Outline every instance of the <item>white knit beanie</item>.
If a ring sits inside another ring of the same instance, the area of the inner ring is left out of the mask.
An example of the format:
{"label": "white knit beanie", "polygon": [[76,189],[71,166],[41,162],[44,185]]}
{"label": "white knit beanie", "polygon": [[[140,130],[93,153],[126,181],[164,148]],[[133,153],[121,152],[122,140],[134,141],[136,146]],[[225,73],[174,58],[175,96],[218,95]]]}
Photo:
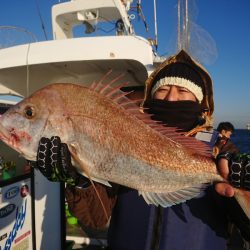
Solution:
{"label": "white knit beanie", "polygon": [[186,88],[188,90],[195,95],[196,98],[199,102],[200,104],[203,99],[203,97],[202,88],[190,80],[180,77],[176,77],[172,76],[168,77],[169,76],[162,78],[156,82],[154,86],[151,91],[151,96],[153,97],[155,93],[160,87],[168,85],[173,85]]}

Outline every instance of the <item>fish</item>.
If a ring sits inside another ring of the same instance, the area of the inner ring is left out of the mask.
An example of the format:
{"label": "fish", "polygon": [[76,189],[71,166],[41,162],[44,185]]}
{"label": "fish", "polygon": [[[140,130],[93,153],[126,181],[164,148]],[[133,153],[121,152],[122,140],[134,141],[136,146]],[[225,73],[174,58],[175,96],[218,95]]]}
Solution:
{"label": "fish", "polygon": [[[155,120],[133,100],[129,99],[126,93],[119,89],[127,83],[118,84],[118,86],[112,86],[113,82],[107,84],[101,80],[88,86],[72,83],[51,83],[40,89],[10,108],[0,118],[0,139],[26,159],[32,161],[36,161],[38,145],[41,137],[50,138],[55,135],[60,137],[62,142],[68,144],[72,157],[72,163],[78,172],[87,177],[108,186],[115,183],[137,190],[143,197],[146,203],[164,207],[169,207],[199,196],[203,193],[207,186],[217,182],[225,182],[218,172],[210,150],[206,144],[191,137],[184,136],[178,129],[169,127]],[[235,197],[248,217],[250,218],[249,193],[235,187]]]}

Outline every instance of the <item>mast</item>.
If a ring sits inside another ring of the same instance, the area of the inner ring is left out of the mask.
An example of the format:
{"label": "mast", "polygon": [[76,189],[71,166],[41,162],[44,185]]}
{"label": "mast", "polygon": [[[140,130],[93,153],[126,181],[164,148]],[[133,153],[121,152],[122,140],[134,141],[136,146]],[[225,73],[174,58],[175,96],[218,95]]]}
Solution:
{"label": "mast", "polygon": [[178,23],[177,32],[178,38],[177,36],[177,41],[178,51],[182,49],[189,51],[190,43],[189,24],[189,15],[188,0],[178,0],[177,13]]}
{"label": "mast", "polygon": [[158,41],[158,32],[157,23],[157,19],[156,4],[156,0],[154,0],[154,22],[155,36],[155,46],[157,51]]}

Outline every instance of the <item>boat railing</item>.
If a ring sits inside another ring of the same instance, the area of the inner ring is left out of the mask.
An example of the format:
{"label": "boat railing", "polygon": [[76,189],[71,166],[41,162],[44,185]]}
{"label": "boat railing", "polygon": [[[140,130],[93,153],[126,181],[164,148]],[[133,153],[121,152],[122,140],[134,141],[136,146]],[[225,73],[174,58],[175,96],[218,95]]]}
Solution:
{"label": "boat railing", "polygon": [[125,1],[117,0],[108,0],[104,1],[100,0],[91,1],[87,0],[73,0],[71,1],[57,4],[52,7],[52,23],[53,35],[54,39],[66,39],[75,37],[73,31],[75,26],[85,26],[85,33],[89,34],[93,33],[98,30],[95,27],[101,23],[113,23],[116,29],[118,35],[129,35],[134,34],[134,31],[130,21],[130,17],[128,13],[130,7],[129,0]]}
{"label": "boat railing", "polygon": [[24,44],[37,42],[37,39],[35,35],[31,32],[24,28],[19,27],[15,26],[0,26],[0,49],[6,48],[18,45]]}

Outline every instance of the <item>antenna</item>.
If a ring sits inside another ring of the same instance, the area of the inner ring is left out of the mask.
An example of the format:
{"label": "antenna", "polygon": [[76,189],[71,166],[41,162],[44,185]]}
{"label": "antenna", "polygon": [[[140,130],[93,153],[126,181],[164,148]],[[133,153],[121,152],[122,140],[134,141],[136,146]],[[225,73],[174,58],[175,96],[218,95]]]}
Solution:
{"label": "antenna", "polygon": [[48,39],[44,23],[41,13],[39,3],[38,5],[38,0],[35,0],[38,14],[42,27],[43,32],[46,40],[48,40]]}

